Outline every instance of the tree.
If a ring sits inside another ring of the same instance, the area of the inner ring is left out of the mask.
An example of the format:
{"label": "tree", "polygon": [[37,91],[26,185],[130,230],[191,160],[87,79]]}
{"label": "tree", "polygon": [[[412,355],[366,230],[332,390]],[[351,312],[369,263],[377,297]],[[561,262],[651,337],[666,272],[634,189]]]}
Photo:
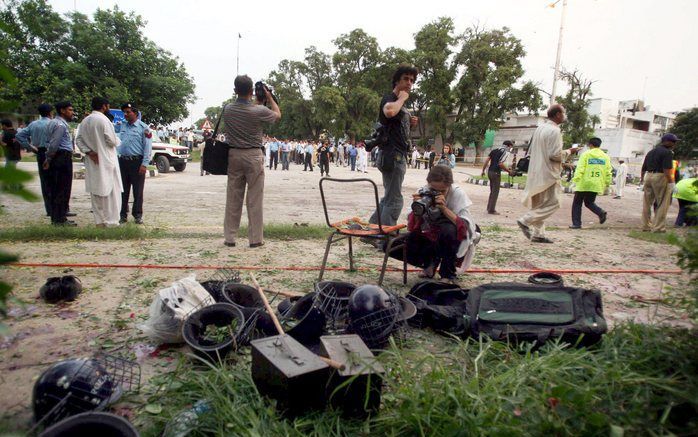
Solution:
{"label": "tree", "polygon": [[315,116],[319,124],[334,138],[340,138],[344,136],[347,114],[346,102],[340,91],[337,87],[327,86],[322,86],[317,90],[313,96],[313,100],[316,110]]}
{"label": "tree", "polygon": [[673,149],[675,156],[680,159],[694,159],[698,158],[698,106],[687,111],[680,113],[676,118],[671,131],[678,136],[680,140]]}
{"label": "tree", "polygon": [[503,116],[508,112],[527,110],[535,110],[541,106],[542,102],[535,83],[525,82],[518,88],[514,86],[521,78],[524,72],[521,63],[525,51],[520,40],[513,36],[506,27],[488,31],[476,27],[467,29],[462,39],[463,43],[454,61],[456,68],[463,71],[456,85],[454,93],[456,112],[452,136],[463,144],[475,143],[476,151],[476,162],[480,160],[486,130],[497,128]]}
{"label": "tree", "polygon": [[415,36],[415,49],[413,54],[416,65],[420,71],[418,98],[416,102],[420,116],[420,135],[425,139],[424,123],[428,122],[432,127],[432,131],[435,136],[446,134],[448,126],[448,116],[452,109],[451,84],[454,80],[456,71],[449,59],[452,53],[452,46],[456,43],[456,38],[453,34],[455,28],[452,18],[443,17],[424,26]]}
{"label": "tree", "polygon": [[572,144],[576,143],[585,144],[594,135],[594,125],[599,122],[598,116],[590,116],[587,109],[589,104],[588,98],[592,95],[591,91],[591,87],[594,81],[584,78],[577,70],[569,71],[562,69],[559,76],[561,80],[567,82],[569,89],[564,97],[559,97],[555,100],[566,108],[567,121],[561,125],[561,130],[563,134],[563,144]]}
{"label": "tree", "polygon": [[188,116],[187,104],[194,101],[194,84],[184,67],[177,59],[143,36],[142,32],[145,22],[136,14],[123,12],[117,7],[110,10],[97,10],[92,19],[80,13],[72,13],[63,17],[52,10],[45,0],[8,0],[0,11],[0,49],[7,53],[9,64],[18,80],[16,86],[1,90],[0,99],[12,99],[22,102],[18,108],[22,112],[33,112],[40,101],[55,102],[59,100],[71,100],[79,114],[88,111],[90,99],[96,95],[106,96],[116,105],[126,101],[135,101],[147,122],[168,124]]}

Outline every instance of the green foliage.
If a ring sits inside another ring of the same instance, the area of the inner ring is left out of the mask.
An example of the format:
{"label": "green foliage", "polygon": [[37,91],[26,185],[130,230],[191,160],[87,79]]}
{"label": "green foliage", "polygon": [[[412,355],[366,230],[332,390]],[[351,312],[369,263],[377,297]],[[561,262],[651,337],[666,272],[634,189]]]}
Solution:
{"label": "green foliage", "polygon": [[518,88],[514,85],[521,79],[524,73],[521,61],[525,55],[525,50],[520,40],[511,34],[507,27],[501,29],[487,30],[476,28],[467,29],[463,37],[463,43],[454,60],[456,68],[463,71],[454,90],[456,117],[453,126],[453,138],[464,144],[475,143],[477,158],[481,156],[485,134],[488,129],[495,129],[504,115],[508,112],[528,110],[537,110],[542,104],[536,85],[531,82],[525,82]]}
{"label": "green foliage", "polygon": [[563,70],[560,74],[560,79],[564,80],[568,84],[569,88],[567,94],[563,97],[559,97],[555,100],[566,108],[567,121],[561,125],[561,130],[563,134],[563,144],[572,144],[577,143],[585,145],[593,135],[594,131],[594,125],[600,121],[597,116],[590,116],[587,109],[589,104],[588,99],[592,95],[591,88],[593,81],[584,79],[580,73],[576,70],[571,72]]}
{"label": "green foliage", "polygon": [[698,158],[698,106],[680,114],[676,118],[671,131],[677,135],[681,140],[676,145],[673,150],[675,155],[678,159],[694,159]]}
{"label": "green foliage", "polygon": [[71,100],[79,114],[88,111],[90,99],[96,95],[105,95],[115,104],[127,101],[137,102],[146,122],[169,124],[188,115],[186,105],[194,101],[194,84],[184,67],[177,59],[143,36],[144,19],[133,13],[125,13],[118,8],[96,11],[92,19],[80,13],[69,14],[64,17],[55,12],[45,0],[8,0],[0,11],[0,52],[7,55],[7,64],[18,79],[16,83],[0,90],[0,99],[21,102],[20,113],[33,113],[38,103]]}
{"label": "green foliage", "polygon": [[398,350],[393,347],[379,357],[386,370],[381,413],[364,421],[345,419],[336,411],[314,412],[292,419],[284,419],[274,409],[273,403],[260,397],[252,381],[248,356],[238,356],[235,362],[195,369],[184,359],[175,371],[156,377],[147,402],[157,402],[162,413],[140,415],[136,422],[144,426],[143,436],[158,436],[170,418],[199,399],[207,399],[213,410],[199,417],[196,435],[278,435],[282,436],[407,435],[505,435],[517,436],[532,435],[585,436],[608,435],[613,431],[633,435],[692,435],[698,428],[698,378],[698,338],[694,332],[670,328],[629,324],[618,327],[608,334],[603,343],[594,349],[573,349],[563,344],[549,344],[536,353],[526,346],[514,348],[504,343],[450,340],[428,338],[429,346]]}

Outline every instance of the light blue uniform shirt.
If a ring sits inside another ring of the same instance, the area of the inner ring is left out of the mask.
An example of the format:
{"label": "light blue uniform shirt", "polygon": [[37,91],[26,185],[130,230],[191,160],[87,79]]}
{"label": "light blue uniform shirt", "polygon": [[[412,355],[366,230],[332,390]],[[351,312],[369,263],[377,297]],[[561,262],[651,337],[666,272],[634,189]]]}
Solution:
{"label": "light blue uniform shirt", "polygon": [[16,138],[25,149],[29,150],[30,145],[40,148],[46,148],[48,145],[48,128],[51,118],[47,117],[41,117],[41,118],[30,123],[28,126],[17,133]]}
{"label": "light blue uniform shirt", "polygon": [[312,154],[314,150],[312,145],[307,145],[305,149],[305,153],[310,154]]}
{"label": "light blue uniform shirt", "polygon": [[152,132],[147,124],[139,120],[132,124],[128,122],[124,122],[119,133],[119,137],[121,141],[121,145],[117,149],[118,156],[143,156],[142,165],[146,166],[150,163],[152,147]]}
{"label": "light blue uniform shirt", "polygon": [[47,131],[47,156],[52,157],[59,150],[63,150],[72,153],[73,151],[73,143],[68,124],[62,117],[59,116],[49,121]]}
{"label": "light blue uniform shirt", "polygon": [[275,141],[270,143],[270,151],[273,152],[277,152],[279,148],[279,142],[278,142]]}

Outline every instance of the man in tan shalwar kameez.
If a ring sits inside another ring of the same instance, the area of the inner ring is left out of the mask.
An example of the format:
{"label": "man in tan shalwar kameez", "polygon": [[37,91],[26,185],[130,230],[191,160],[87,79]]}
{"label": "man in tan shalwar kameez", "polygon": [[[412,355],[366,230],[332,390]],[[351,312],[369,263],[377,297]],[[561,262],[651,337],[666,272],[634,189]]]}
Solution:
{"label": "man in tan shalwar kameez", "polygon": [[547,113],[548,119],[536,129],[529,147],[530,161],[522,203],[530,209],[524,216],[517,220],[517,223],[526,237],[537,243],[552,243],[553,241],[545,237],[545,220],[551,216],[560,207],[559,196],[561,189],[560,180],[563,142],[559,125],[566,120],[565,110],[561,105],[555,104],[549,108]]}
{"label": "man in tan shalwar kameez", "polygon": [[115,133],[114,126],[105,114],[109,109],[109,103],[105,98],[95,97],[92,101],[93,112],[85,118],[80,125],[76,139],[76,144],[81,151],[87,155],[84,160],[85,168],[85,179],[86,191],[91,194],[92,208],[96,225],[100,227],[119,225],[121,202],[121,195],[123,188],[116,148],[121,143]]}

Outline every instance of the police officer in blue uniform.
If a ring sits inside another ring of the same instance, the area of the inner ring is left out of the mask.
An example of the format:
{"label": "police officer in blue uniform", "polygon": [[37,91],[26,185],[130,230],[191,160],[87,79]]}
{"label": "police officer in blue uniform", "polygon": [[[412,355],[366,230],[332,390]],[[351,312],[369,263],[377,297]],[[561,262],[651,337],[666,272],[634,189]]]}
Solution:
{"label": "police officer in blue uniform", "polygon": [[120,223],[126,223],[129,210],[129,199],[131,188],[133,189],[133,202],[132,213],[136,224],[143,224],[143,193],[147,166],[150,162],[152,147],[152,138],[153,134],[148,125],[138,119],[138,109],[131,103],[125,103],[121,108],[124,114],[125,121],[122,125],[119,133],[121,144],[118,149],[120,171],[123,185],[122,204],[120,215]]}

